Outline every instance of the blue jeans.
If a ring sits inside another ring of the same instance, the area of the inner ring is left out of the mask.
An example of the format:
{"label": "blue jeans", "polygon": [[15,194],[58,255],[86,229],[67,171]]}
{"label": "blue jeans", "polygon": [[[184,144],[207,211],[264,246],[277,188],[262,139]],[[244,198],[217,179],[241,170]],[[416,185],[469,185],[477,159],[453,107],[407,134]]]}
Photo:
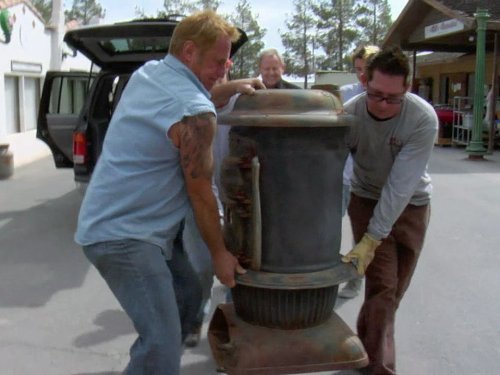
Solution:
{"label": "blue jeans", "polygon": [[[203,321],[203,296],[209,280],[200,279],[200,274],[196,263],[192,263],[191,255],[189,250],[185,245],[184,237],[188,226],[188,217],[185,222],[174,241],[174,250],[172,253],[172,258],[167,262],[172,274],[181,323],[182,342],[189,333],[193,333],[200,327]],[[207,254],[208,259],[209,271],[210,281],[209,290],[210,292],[212,276],[210,255]],[[203,247],[193,249],[197,252],[203,253]],[[207,253],[208,249],[200,237],[200,240],[205,248]]]}
{"label": "blue jeans", "polygon": [[197,302],[199,306],[198,311],[192,322],[193,328],[201,327],[205,313],[205,308],[210,298],[214,275],[210,251],[202,238],[195,221],[193,212],[190,210],[185,219],[185,224],[182,238],[184,250],[187,255],[196,274],[191,283],[186,282],[185,285],[190,285],[192,289],[194,284],[200,288],[196,293],[190,293],[193,299],[191,305],[194,306]]}
{"label": "blue jeans", "polygon": [[167,374],[172,375],[179,374],[182,350],[181,327],[171,271],[167,265],[168,258],[159,246],[136,240],[122,240],[116,241],[103,242],[83,247],[85,255],[98,270],[121,305],[132,321],[139,336],[130,349],[130,361],[124,373],[131,375]]}

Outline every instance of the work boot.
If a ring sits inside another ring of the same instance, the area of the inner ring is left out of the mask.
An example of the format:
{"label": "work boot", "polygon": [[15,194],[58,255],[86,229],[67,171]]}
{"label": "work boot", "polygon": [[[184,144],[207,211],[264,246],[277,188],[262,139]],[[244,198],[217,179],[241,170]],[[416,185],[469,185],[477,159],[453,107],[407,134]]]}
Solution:
{"label": "work boot", "polygon": [[343,288],[338,294],[339,298],[351,299],[359,295],[361,289],[363,277],[359,277],[348,281]]}

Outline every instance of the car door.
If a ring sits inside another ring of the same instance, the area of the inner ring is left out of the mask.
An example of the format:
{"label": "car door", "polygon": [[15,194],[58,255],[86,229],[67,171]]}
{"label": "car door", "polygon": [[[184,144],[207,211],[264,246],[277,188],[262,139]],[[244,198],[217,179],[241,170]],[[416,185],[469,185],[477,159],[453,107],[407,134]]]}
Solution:
{"label": "car door", "polygon": [[50,148],[53,155],[55,164],[57,168],[69,168],[73,167],[72,144],[73,131],[77,126],[82,109],[85,104],[86,100],[94,75],[87,72],[69,72],[49,71],[46,75],[40,102],[37,125],[37,137],[46,143]]}

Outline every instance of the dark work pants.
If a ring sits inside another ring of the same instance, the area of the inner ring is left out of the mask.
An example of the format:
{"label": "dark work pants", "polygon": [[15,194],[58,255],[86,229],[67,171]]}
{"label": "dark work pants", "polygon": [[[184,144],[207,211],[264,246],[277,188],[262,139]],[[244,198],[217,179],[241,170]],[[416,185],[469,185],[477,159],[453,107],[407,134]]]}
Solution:
{"label": "dark work pants", "polygon": [[[363,343],[370,359],[369,372],[374,375],[385,374],[395,374],[395,352],[394,333],[395,315],[403,296],[409,285],[417,263],[423,244],[430,216],[430,205],[419,206],[408,205],[395,223],[390,234],[375,251],[375,257],[367,269],[366,274],[365,298],[358,317],[357,325],[358,335]],[[352,227],[354,239],[357,243],[366,231],[377,201],[364,198],[352,194],[348,210]]]}

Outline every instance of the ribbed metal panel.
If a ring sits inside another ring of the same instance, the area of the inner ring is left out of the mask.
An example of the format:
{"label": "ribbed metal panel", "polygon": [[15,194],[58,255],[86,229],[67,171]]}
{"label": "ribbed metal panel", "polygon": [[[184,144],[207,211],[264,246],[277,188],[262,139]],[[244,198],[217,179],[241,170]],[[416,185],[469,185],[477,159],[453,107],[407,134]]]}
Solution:
{"label": "ribbed metal panel", "polygon": [[306,328],[321,324],[331,316],[336,298],[338,289],[338,285],[324,288],[300,290],[285,290],[256,288],[240,285],[232,289],[233,300],[236,312],[239,317],[248,323],[271,328],[288,329],[297,329]]}

